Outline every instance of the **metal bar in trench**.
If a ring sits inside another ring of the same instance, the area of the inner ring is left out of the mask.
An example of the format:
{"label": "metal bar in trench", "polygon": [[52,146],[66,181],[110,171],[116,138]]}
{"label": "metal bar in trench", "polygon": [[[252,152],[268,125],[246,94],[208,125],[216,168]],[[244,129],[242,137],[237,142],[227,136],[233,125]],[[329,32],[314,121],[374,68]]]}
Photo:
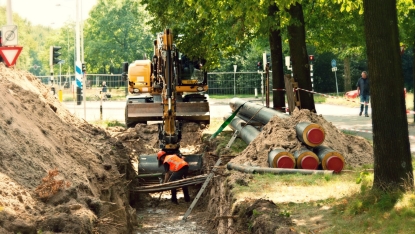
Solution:
{"label": "metal bar in trench", "polygon": [[174,189],[175,188],[179,188],[185,186],[193,185],[197,184],[201,184],[208,177],[205,175],[202,175],[193,177],[189,178],[183,179],[177,181],[169,182],[161,184],[153,185],[138,187],[131,189],[131,191],[142,192],[150,193],[153,192],[157,192]]}
{"label": "metal bar in trench", "polygon": [[197,195],[188,209],[182,219],[182,221],[184,221],[185,222],[187,218],[190,214],[192,210],[201,196],[203,192],[206,188],[209,182],[214,175],[214,174],[221,162],[221,158],[219,158],[215,164],[212,170],[208,176],[207,177],[204,183],[199,191]]}

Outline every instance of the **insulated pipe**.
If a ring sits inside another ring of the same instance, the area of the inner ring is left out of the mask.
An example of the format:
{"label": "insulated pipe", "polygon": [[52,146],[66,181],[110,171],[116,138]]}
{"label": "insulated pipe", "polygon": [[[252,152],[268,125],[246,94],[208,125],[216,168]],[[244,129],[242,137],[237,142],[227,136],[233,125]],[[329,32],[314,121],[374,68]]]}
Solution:
{"label": "insulated pipe", "polygon": [[247,102],[241,99],[237,98],[233,98],[229,103],[233,113],[240,105],[244,104],[244,106],[239,110],[238,114],[239,114],[250,117],[254,116],[254,120],[261,122],[263,124],[267,124],[273,116],[277,115],[278,117],[283,118],[287,118],[290,116],[286,114],[269,108],[268,108],[264,106],[255,104],[256,103]]}
{"label": "insulated pipe", "polygon": [[[270,120],[270,119],[276,115],[280,118],[289,118],[290,116],[286,114],[254,103],[248,102],[238,98],[232,98],[229,104],[233,112],[240,106],[244,104],[244,106],[237,113],[248,118],[251,118],[263,124],[267,124]],[[325,133],[323,128],[319,124],[304,122],[300,122],[302,123],[297,124],[296,129],[297,135],[300,141],[301,141],[309,146],[314,147],[319,145],[323,143],[325,137]]]}
{"label": "insulated pipe", "polygon": [[318,167],[319,163],[319,159],[316,154],[306,148],[303,148],[299,150],[294,152],[294,157],[296,160],[296,164],[298,169],[305,169],[316,170]]}
{"label": "insulated pipe", "polygon": [[[295,161],[294,156],[290,153],[281,148],[276,149],[272,150],[268,153],[268,158],[269,166],[275,168],[295,168]],[[247,125],[245,121],[240,118],[236,116],[232,120],[229,125],[235,132],[236,130],[239,132],[239,136],[245,143],[249,144],[258,136],[259,132],[256,128],[250,125]],[[231,114],[227,113],[224,117],[225,120],[228,119]]]}
{"label": "insulated pipe", "polygon": [[323,128],[319,125],[314,123],[304,122],[300,122],[295,126],[297,136],[300,141],[309,146],[314,147],[315,147],[322,144],[325,138],[325,132]]}
{"label": "insulated pipe", "polygon": [[321,162],[322,168],[325,170],[332,170],[337,173],[340,173],[344,167],[344,163],[345,164],[343,155],[336,151],[326,146],[321,146],[321,145],[313,149],[313,150],[317,155]]}
{"label": "insulated pipe", "polygon": [[[246,122],[236,116],[235,116],[233,120],[232,120],[229,125],[235,132],[236,130],[239,132],[239,136],[244,142],[248,144],[252,141],[258,136],[259,132],[256,128],[250,125],[246,125]],[[230,115],[229,113],[224,116],[224,120],[228,119],[231,114]]]}
{"label": "insulated pipe", "polygon": [[323,175],[330,174],[328,175],[333,174],[333,171],[329,170],[317,170],[297,169],[273,168],[255,167],[249,166],[245,166],[228,162],[227,165],[227,169],[230,170],[235,170],[246,173],[257,174],[266,174],[264,173],[278,174],[325,174]]}
{"label": "insulated pipe", "polygon": [[268,154],[268,159],[269,167],[274,168],[295,168],[296,163],[294,157],[291,153],[286,151],[282,148],[272,149]]}

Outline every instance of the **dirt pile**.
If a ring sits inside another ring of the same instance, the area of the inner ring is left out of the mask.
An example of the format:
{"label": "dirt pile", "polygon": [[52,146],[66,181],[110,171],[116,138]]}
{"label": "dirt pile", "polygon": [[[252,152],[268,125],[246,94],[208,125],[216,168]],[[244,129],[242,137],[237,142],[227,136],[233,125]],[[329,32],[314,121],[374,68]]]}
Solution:
{"label": "dirt pile", "polygon": [[[89,124],[71,115],[59,101],[48,91],[51,89],[40,83],[36,77],[29,73],[6,67],[0,62],[0,91],[2,95],[0,99],[0,233],[47,233],[51,232],[74,233],[127,233],[131,231],[135,221],[135,210],[130,207],[126,188],[130,174],[128,153],[123,145],[115,140],[104,130]],[[50,177],[42,180],[50,172]]]}
{"label": "dirt pile", "polygon": [[325,130],[325,139],[322,145],[327,146],[343,155],[345,159],[345,166],[355,167],[369,164],[373,164],[373,148],[367,140],[359,136],[347,135],[337,129],[332,123],[328,122],[321,116],[304,109],[300,110],[296,109],[289,118],[281,118],[275,116],[265,125],[260,133],[248,146],[240,155],[231,160],[231,162],[240,164],[265,167],[268,167],[268,154],[272,149],[279,148],[283,148],[291,153],[293,153],[305,145],[299,141],[296,134],[295,126],[301,122],[306,122],[319,124]]}

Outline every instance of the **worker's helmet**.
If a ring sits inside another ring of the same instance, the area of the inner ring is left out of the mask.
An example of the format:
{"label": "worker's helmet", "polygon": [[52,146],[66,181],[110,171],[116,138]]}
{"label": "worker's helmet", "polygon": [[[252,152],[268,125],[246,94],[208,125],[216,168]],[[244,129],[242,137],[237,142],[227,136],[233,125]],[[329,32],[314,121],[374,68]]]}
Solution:
{"label": "worker's helmet", "polygon": [[157,154],[157,158],[159,161],[161,157],[166,154],[166,152],[161,150],[161,152],[160,150]]}

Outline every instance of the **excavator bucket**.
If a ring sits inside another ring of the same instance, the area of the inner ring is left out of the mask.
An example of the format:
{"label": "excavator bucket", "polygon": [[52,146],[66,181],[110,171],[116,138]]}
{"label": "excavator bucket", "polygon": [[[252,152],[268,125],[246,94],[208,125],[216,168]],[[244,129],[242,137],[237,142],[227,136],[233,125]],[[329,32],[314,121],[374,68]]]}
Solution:
{"label": "excavator bucket", "polygon": [[179,120],[187,120],[193,122],[202,122],[208,124],[210,123],[210,110],[209,103],[207,102],[177,102],[176,105],[177,109],[176,118]]}
{"label": "excavator bucket", "polygon": [[[160,174],[160,173],[164,173],[164,168],[163,166],[159,167],[158,164],[157,156],[156,154],[152,154],[150,155],[139,155],[138,158],[138,173],[139,175],[143,175],[148,174],[149,176],[154,175],[156,176]],[[184,159],[189,165],[189,174],[194,174],[199,175],[201,172],[203,165],[202,155],[200,154],[195,154],[193,155],[181,155]]]}
{"label": "excavator bucket", "polygon": [[[127,127],[134,127],[135,124],[140,123],[147,123],[147,121],[158,121],[162,120],[163,115],[162,110],[162,104],[154,102],[146,102],[146,100],[138,99],[130,99],[127,102],[125,117]],[[210,108],[208,102],[177,102],[176,105],[177,110],[176,113],[176,119],[181,120],[193,122],[209,124],[210,122]]]}

